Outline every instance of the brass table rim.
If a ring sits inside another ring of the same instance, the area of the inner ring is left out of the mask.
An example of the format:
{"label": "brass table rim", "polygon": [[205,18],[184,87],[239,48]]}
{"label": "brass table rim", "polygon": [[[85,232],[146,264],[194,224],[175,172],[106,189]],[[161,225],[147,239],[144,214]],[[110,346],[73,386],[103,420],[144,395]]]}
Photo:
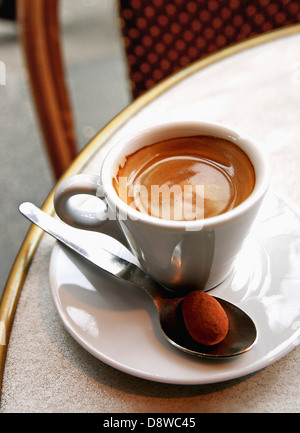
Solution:
{"label": "brass table rim", "polygon": [[[123,110],[102,129],[98,133],[77,156],[71,165],[54,187],[43,204],[42,209],[49,214],[54,214],[53,197],[57,184],[67,177],[77,173],[84,168],[96,153],[114,133],[124,125],[131,117],[161,94],[185,78],[200,70],[221,60],[245,50],[270,41],[295,34],[300,33],[300,23],[288,26],[258,35],[232,45],[194,62],[178,71],[174,74],[163,80],[147,92],[135,100]],[[4,372],[7,349],[11,330],[15,313],[23,286],[36,250],[43,234],[43,231],[32,224],[22,244],[11,270],[1,299],[0,310],[0,397]]]}

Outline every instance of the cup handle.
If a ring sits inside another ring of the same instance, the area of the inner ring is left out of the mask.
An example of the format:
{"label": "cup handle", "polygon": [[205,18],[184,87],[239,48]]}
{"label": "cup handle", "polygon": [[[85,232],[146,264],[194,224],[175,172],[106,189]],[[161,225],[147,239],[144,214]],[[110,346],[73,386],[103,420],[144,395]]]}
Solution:
{"label": "cup handle", "polygon": [[[61,220],[70,225],[77,228],[89,230],[96,230],[102,226],[108,217],[108,209],[103,194],[99,176],[83,174],[79,174],[67,178],[60,183],[57,188],[54,195],[54,207],[57,214]],[[99,202],[100,206],[97,206],[97,210],[92,210],[94,211],[80,209],[70,202],[73,196],[85,194],[100,198]]]}

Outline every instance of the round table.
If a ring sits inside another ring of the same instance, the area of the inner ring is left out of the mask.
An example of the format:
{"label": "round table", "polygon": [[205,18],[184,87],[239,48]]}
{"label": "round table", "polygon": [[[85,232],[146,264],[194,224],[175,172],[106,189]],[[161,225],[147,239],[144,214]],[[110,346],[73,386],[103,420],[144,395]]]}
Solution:
{"label": "round table", "polygon": [[[247,375],[220,382],[201,384],[162,383],[126,373],[112,367],[92,355],[73,339],[59,318],[50,295],[49,265],[55,241],[35,226],[31,226],[12,269],[1,303],[0,334],[1,373],[2,377],[1,412],[96,412],[101,413],[226,412],[297,412],[300,408],[300,380],[299,373],[300,351],[297,346],[283,357],[265,368]],[[130,105],[97,134],[66,172],[64,177],[81,172],[97,173],[107,151],[124,135],[148,125],[171,120],[200,120],[218,122],[251,136],[264,148],[271,162],[272,170],[271,189],[300,206],[299,170],[300,166],[299,139],[300,135],[300,26],[296,25],[268,33],[230,47],[194,63],[162,82]],[[43,210],[52,215],[53,211],[53,190],[44,203]]]}

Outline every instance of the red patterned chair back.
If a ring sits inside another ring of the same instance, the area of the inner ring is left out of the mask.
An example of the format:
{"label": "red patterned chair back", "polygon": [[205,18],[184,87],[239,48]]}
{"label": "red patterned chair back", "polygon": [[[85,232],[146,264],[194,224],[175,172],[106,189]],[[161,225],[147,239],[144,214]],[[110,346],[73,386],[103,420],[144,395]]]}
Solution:
{"label": "red patterned chair back", "polygon": [[264,32],[280,27],[300,22],[300,4],[299,0],[174,0],[119,0],[119,11],[126,53],[133,96],[135,98],[161,80],[182,67],[202,57],[234,43]]}

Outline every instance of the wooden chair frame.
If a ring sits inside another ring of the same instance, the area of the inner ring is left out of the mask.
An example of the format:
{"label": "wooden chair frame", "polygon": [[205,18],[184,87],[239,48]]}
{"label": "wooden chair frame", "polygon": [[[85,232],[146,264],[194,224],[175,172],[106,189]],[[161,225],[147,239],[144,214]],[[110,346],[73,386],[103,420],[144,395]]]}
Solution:
{"label": "wooden chair frame", "polygon": [[64,71],[63,58],[59,41],[58,0],[18,0],[17,7],[20,30],[20,39],[23,49],[28,70],[32,92],[50,160],[57,180],[71,163],[77,153],[77,148],[71,106],[69,99],[66,82],[64,80]]}

